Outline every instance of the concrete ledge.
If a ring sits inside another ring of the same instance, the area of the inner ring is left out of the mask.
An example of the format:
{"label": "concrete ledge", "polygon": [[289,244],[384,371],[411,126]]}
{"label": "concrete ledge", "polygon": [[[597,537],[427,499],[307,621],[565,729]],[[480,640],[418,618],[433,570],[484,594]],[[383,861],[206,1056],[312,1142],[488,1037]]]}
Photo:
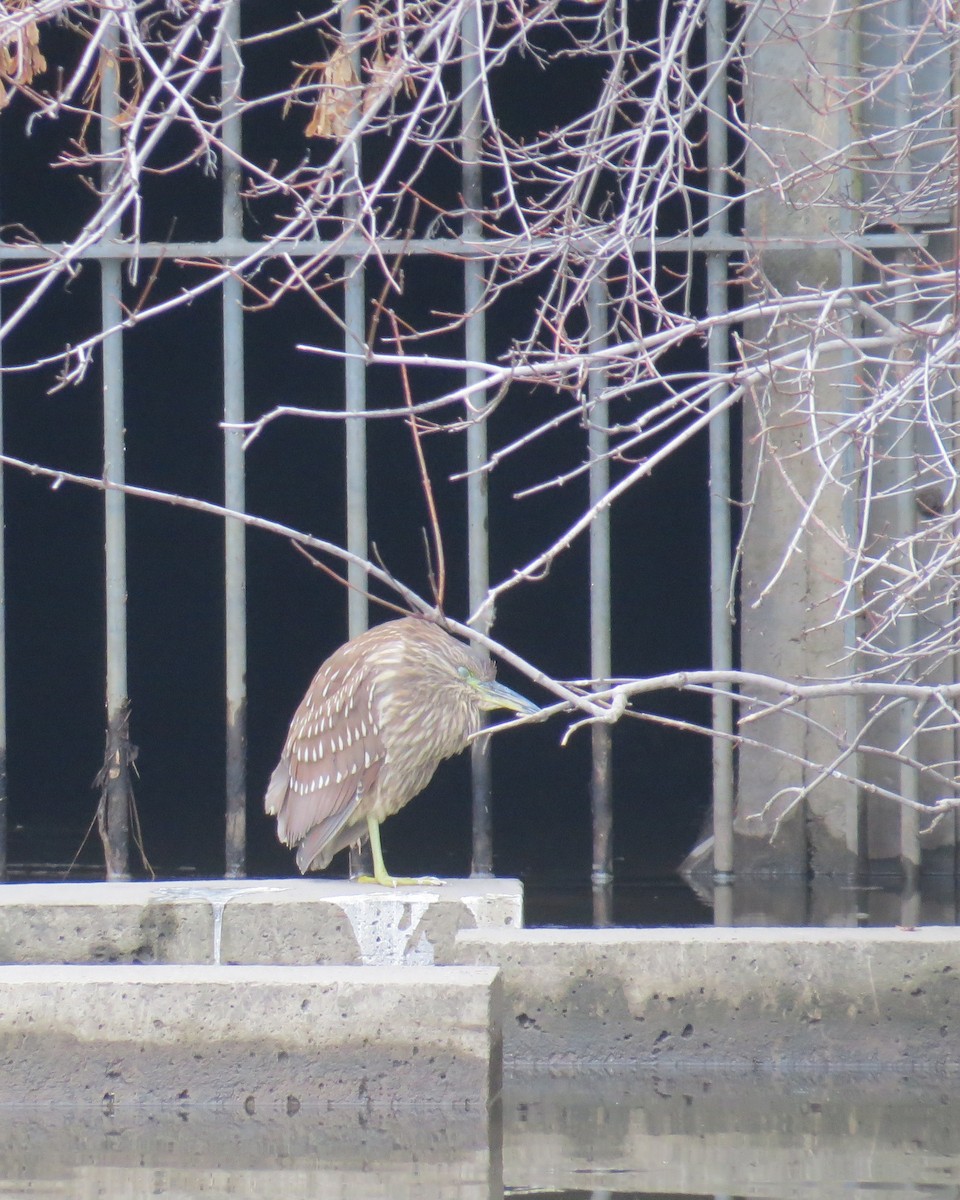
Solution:
{"label": "concrete ledge", "polygon": [[303,879],[287,881],[252,881],[236,891],[224,909],[219,961],[226,963],[344,963],[372,965],[428,965],[452,961],[456,934],[463,929],[522,928],[522,887],[518,881],[490,879],[444,881],[443,886],[387,888],[333,880]]}
{"label": "concrete ledge", "polygon": [[514,880],[452,880],[435,887],[390,889],[338,880],[310,879],[189,882],[13,884],[0,886],[0,963],[176,963],[428,965],[451,960],[455,934],[459,929],[509,927],[522,925],[522,888]]}
{"label": "concrete ledge", "polygon": [[960,1071],[960,929],[935,927],[919,929],[760,929],[554,930],[463,932],[456,939],[459,962],[500,967],[504,988],[504,1061],[508,1071],[654,1067],[658,1070],[715,1068],[795,1070],[899,1070],[952,1074]]}
{"label": "concrete ledge", "polygon": [[108,1109],[127,1104],[219,1104],[241,1106],[248,1112],[280,1106],[292,1112],[307,1104],[487,1106],[499,1093],[501,1076],[500,995],[497,971],[488,968],[164,967],[25,966],[0,968],[0,1104],[96,1104]]}

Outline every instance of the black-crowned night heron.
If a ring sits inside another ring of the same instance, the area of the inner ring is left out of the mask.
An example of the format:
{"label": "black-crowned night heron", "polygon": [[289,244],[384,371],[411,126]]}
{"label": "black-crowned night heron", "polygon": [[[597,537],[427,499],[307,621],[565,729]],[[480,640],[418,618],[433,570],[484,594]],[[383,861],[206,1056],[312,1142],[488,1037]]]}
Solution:
{"label": "black-crowned night heron", "polygon": [[369,838],[376,882],[388,886],[419,880],[393,879],[384,868],[379,831],[379,823],[402,808],[427,785],[441,761],[462,751],[482,724],[482,712],[503,708],[525,715],[539,711],[535,705],[495,680],[495,666],[487,656],[451,636],[429,620],[410,617],[380,624],[341,646],[322,664],[294,715],[279,762],[272,775],[265,798],[265,811],[278,817],[278,836],[285,845],[297,847],[296,861],[301,872],[324,869],[339,850]]}

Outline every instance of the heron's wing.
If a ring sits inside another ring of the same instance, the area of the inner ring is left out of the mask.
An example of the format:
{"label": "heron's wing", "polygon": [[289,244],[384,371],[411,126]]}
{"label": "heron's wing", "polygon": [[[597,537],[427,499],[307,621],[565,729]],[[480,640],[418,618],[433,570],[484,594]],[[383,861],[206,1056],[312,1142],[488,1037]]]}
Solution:
{"label": "heron's wing", "polygon": [[315,829],[311,839],[315,854],[348,823],[365,797],[369,798],[376,784],[386,754],[372,710],[371,674],[361,662],[349,662],[335,655],[322,666],[294,716],[281,758],[271,778],[265,801],[266,813],[278,815],[278,835],[286,845],[296,845]]}
{"label": "heron's wing", "polygon": [[297,865],[302,874],[313,869],[319,870],[325,868],[339,850],[361,839],[365,832],[363,818],[356,815],[362,796],[362,788],[358,788],[353,803],[345,806],[342,812],[333,814],[324,821],[308,830],[299,844],[296,856]]}

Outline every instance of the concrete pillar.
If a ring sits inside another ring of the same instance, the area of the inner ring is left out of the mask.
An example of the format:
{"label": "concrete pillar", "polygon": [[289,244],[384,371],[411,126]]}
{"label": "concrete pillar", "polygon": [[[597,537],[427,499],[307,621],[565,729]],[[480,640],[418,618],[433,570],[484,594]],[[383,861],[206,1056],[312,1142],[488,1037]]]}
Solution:
{"label": "concrete pillar", "polygon": [[[851,623],[836,619],[837,597],[845,578],[849,497],[839,482],[824,484],[824,465],[811,435],[810,408],[816,408],[824,435],[849,405],[849,367],[840,354],[819,356],[813,371],[800,359],[757,380],[744,404],[743,485],[747,526],[742,553],[742,669],[795,680],[842,676],[853,669]],[[779,248],[779,239],[826,239],[842,230],[845,215],[838,201],[846,178],[839,155],[848,138],[848,113],[832,102],[852,34],[850,9],[842,12],[827,0],[797,4],[792,0],[759,0],[746,53],[746,233],[756,246],[757,287],[773,299],[839,288],[845,265],[835,247]],[[740,730],[757,744],[743,746],[739,762],[737,871],[853,873],[858,865],[860,827],[855,787],[830,777],[818,783],[770,841],[774,823],[791,799],[818,779],[818,766],[836,758],[850,729],[850,703],[838,697],[799,705],[748,721]],[[770,320],[751,321],[744,333],[756,363],[809,345],[809,311],[799,318],[773,313]]]}
{"label": "concrete pillar", "polygon": [[[934,684],[955,679],[956,664],[945,645],[954,615],[953,582],[943,571],[918,582],[953,534],[941,516],[949,503],[940,440],[930,428],[953,426],[956,384],[948,372],[932,370],[914,385],[911,374],[935,349],[915,330],[938,309],[923,300],[924,277],[908,248],[866,265],[840,242],[869,219],[913,228],[945,219],[924,197],[939,195],[935,164],[952,87],[949,48],[917,15],[892,2],[838,9],[830,0],[759,0],[751,14],[745,54],[745,231],[753,246],[752,295],[769,301],[769,315],[746,324],[748,365],[755,369],[744,408],[743,471],[746,531],[743,543],[741,657],[743,669],[797,681],[843,678],[861,669],[875,679]],[[934,705],[887,707],[839,697],[780,709],[767,717],[746,706],[739,766],[737,870],[850,875],[866,865],[877,871],[903,870],[909,883],[921,869],[954,872],[957,822],[950,818],[929,829],[917,811],[871,794],[830,773],[829,767],[919,803],[951,794],[956,731]],[[844,290],[862,281],[873,285],[887,322],[912,335],[882,351],[876,371],[844,350],[821,350],[819,344],[859,336],[859,313],[843,304]],[[866,435],[835,435],[838,424],[858,414],[867,397],[900,388],[896,402]],[[931,235],[928,256],[948,261],[954,251]],[[872,80],[869,99],[860,102],[860,79]],[[785,820],[782,815],[801,792],[806,796]],[[814,303],[798,312],[797,299]]]}

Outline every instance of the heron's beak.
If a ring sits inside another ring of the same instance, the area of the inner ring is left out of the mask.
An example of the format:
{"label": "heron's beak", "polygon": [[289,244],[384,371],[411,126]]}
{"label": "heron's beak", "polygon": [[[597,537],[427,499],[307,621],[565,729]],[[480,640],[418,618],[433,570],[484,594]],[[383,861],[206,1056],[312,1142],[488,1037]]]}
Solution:
{"label": "heron's beak", "polygon": [[489,711],[500,709],[506,709],[524,715],[532,715],[540,711],[539,707],[508,687],[495,681],[490,681],[477,684],[482,709]]}

